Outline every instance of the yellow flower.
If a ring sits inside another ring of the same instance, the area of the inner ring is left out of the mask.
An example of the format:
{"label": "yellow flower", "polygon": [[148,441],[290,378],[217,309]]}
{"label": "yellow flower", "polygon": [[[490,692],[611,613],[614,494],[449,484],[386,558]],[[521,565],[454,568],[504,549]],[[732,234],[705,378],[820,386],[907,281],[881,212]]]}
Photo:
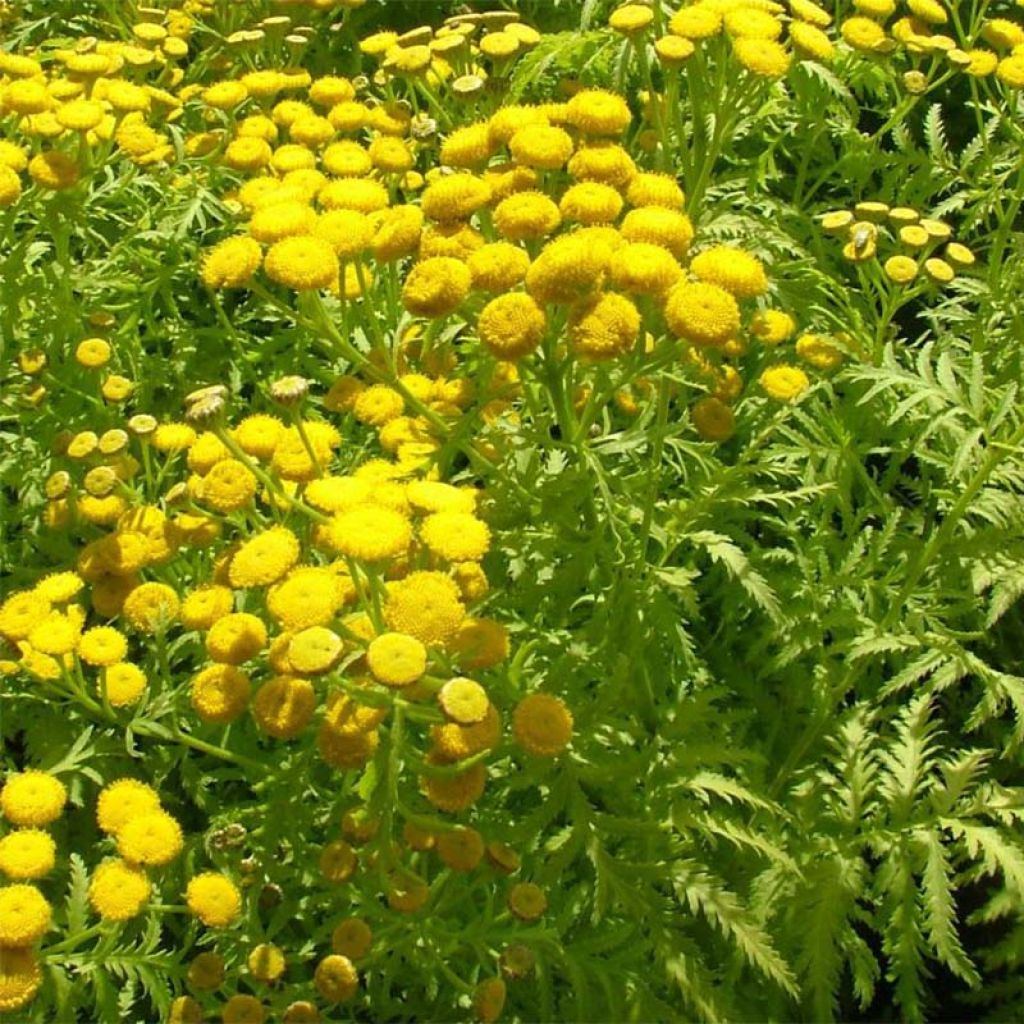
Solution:
{"label": "yellow flower", "polygon": [[896,255],[887,259],[884,264],[884,270],[888,278],[898,284],[906,284],[914,280],[918,272],[918,266],[916,261],[910,257],[903,255]]}
{"label": "yellow flower", "polygon": [[520,882],[513,886],[509,893],[508,900],[508,906],[514,916],[523,921],[528,922],[536,921],[543,915],[547,908],[547,899],[542,889],[534,883],[526,882]]}
{"label": "yellow flower", "polygon": [[[221,1016],[222,1024],[263,1024],[266,1019],[266,1012],[261,1002],[254,996],[242,994],[236,994],[228,999],[223,1008]],[[195,1004],[200,1016],[196,1017],[194,1021],[183,1021],[182,1024],[200,1024],[202,1011],[201,1005]]]}
{"label": "yellow flower", "polygon": [[354,966],[348,958],[339,954],[331,954],[319,962],[314,973],[314,984],[321,997],[328,1003],[335,1004],[349,1001],[358,991],[358,975]]}
{"label": "yellow flower", "polygon": [[148,581],[133,589],[126,598],[121,613],[135,629],[147,633],[153,633],[163,629],[177,618],[179,603],[176,593],[167,585]]}
{"label": "yellow flower", "polygon": [[225,962],[222,956],[216,952],[209,951],[198,954],[189,964],[187,975],[188,984],[192,987],[204,991],[213,991],[223,983],[225,974]]}
{"label": "yellow flower", "polygon": [[146,675],[139,666],[128,662],[120,662],[106,668],[103,674],[102,688],[108,702],[114,707],[126,707],[138,701],[147,685]]}
{"label": "yellow flower", "polygon": [[241,896],[236,886],[224,875],[213,872],[204,872],[192,878],[186,887],[186,901],[189,911],[209,927],[225,927],[233,923],[241,913]]}
{"label": "yellow flower", "polygon": [[259,981],[268,982],[276,981],[285,972],[286,964],[284,955],[280,948],[273,944],[266,943],[255,946],[250,952],[246,961],[250,974]]}
{"label": "yellow flower", "polygon": [[79,176],[77,163],[60,151],[49,151],[38,154],[29,161],[28,172],[30,176],[40,187],[56,191],[69,189],[77,183]]}
{"label": "yellow flower", "polygon": [[78,642],[77,652],[82,661],[90,665],[99,666],[110,666],[122,661],[127,653],[127,640],[124,635],[113,627],[99,626],[91,629],[82,634]]}
{"label": "yellow flower", "polygon": [[465,262],[470,271],[473,288],[493,293],[509,291],[524,280],[530,264],[529,256],[525,251],[507,242],[495,242],[483,246],[470,253]]}
{"label": "yellow flower", "polygon": [[0,162],[0,207],[6,207],[12,205],[19,197],[22,191],[20,179],[16,171]]}
{"label": "yellow flower", "polygon": [[405,408],[405,400],[398,391],[383,384],[375,384],[361,391],[354,401],[352,411],[359,422],[380,427],[401,416]]}
{"label": "yellow flower", "polygon": [[448,719],[462,726],[467,726],[482,722],[487,716],[491,705],[484,688],[474,681],[463,676],[448,680],[438,693],[438,701]]}
{"label": "yellow flower", "polygon": [[834,369],[840,365],[844,357],[841,350],[818,335],[808,333],[801,336],[796,342],[795,349],[798,356],[803,360],[818,369],[825,371]]}
{"label": "yellow flower", "polygon": [[823,30],[812,24],[800,21],[795,21],[790,24],[789,31],[789,37],[795,48],[802,53],[820,61],[828,61],[834,56],[835,48],[831,40]]}
{"label": "yellow flower", "polygon": [[135,865],[158,866],[168,864],[179,855],[183,847],[183,837],[180,825],[171,815],[162,810],[155,810],[129,819],[116,833],[118,851],[125,860]]}
{"label": "yellow flower", "polygon": [[457,173],[437,179],[424,190],[421,199],[422,214],[433,220],[441,222],[463,222],[469,219],[471,215],[491,201],[491,190],[486,182],[472,174],[466,173]]}
{"label": "yellow flower", "polygon": [[221,158],[224,165],[236,170],[256,170],[267,165],[270,161],[272,156],[271,146],[264,139],[252,136],[237,138],[231,141],[226,148]]}
{"label": "yellow flower", "polygon": [[997,77],[1011,89],[1019,89],[1024,88],[1024,53],[1019,54],[1015,53],[1000,60],[996,70]]}
{"label": "yellow flower", "polygon": [[769,396],[780,401],[794,401],[804,393],[811,384],[802,370],[786,364],[778,364],[763,371],[760,377],[760,383],[762,387]]}
{"label": "yellow flower", "polygon": [[428,646],[445,643],[453,637],[466,615],[456,583],[443,573],[416,570],[403,579],[388,585],[387,599],[384,609],[384,618],[390,629],[413,636]]}
{"label": "yellow flower", "polygon": [[256,477],[244,464],[234,459],[226,459],[217,463],[202,480],[201,493],[202,502],[219,512],[226,513],[236,511],[248,505],[255,495],[257,487]]}
{"label": "yellow flower", "polygon": [[19,1009],[32,999],[42,984],[42,971],[34,954],[30,949],[22,947],[0,948],[0,1014]]}
{"label": "yellow flower", "polygon": [[275,417],[264,414],[256,414],[246,417],[237,424],[232,432],[234,439],[245,453],[254,457],[265,460],[271,458],[285,428],[283,424]]}
{"label": "yellow flower", "polygon": [[566,121],[587,135],[610,136],[620,135],[629,127],[632,117],[629,107],[624,98],[609,91],[594,89],[586,89],[579,92],[569,100],[566,110]]}
{"label": "yellow flower", "polygon": [[553,126],[537,123],[522,127],[513,134],[508,144],[513,157],[518,164],[539,169],[556,170],[564,166],[572,154],[574,146],[571,136],[563,129]]}
{"label": "yellow flower", "polygon": [[[501,977],[493,977],[482,980],[476,987],[473,994],[473,1008],[475,1016],[484,1024],[494,1024],[501,1016],[506,1001],[506,983]],[[623,11],[636,10],[651,14],[651,9],[637,5],[631,5],[613,13],[612,18]]]}
{"label": "yellow flower", "polygon": [[715,35],[720,31],[722,24],[722,15],[720,11],[704,4],[695,4],[681,8],[672,18],[669,23],[670,32],[681,37],[692,40],[698,40],[708,38]]}
{"label": "yellow flower", "polygon": [[333,952],[348,957],[351,961],[360,960],[366,957],[372,948],[373,936],[371,928],[363,919],[356,917],[351,917],[343,920],[332,930],[331,944]]}
{"label": "yellow flower", "polygon": [[468,295],[472,281],[468,267],[460,260],[449,257],[432,257],[416,264],[407,277],[401,293],[404,307],[415,315],[431,318],[438,318],[455,311]]}
{"label": "yellow flower", "polygon": [[53,868],[55,863],[56,845],[53,839],[47,832],[34,828],[28,828],[12,832],[0,839],[0,870],[10,878],[18,880],[30,880],[45,877]]}
{"label": "yellow flower", "polygon": [[721,345],[735,335],[740,325],[739,309],[733,295],[714,284],[686,282],[676,286],[669,295],[665,309],[666,321],[671,331],[678,337],[684,338],[697,345]]}
{"label": "yellow flower", "polygon": [[288,661],[296,672],[306,675],[314,675],[329,671],[335,665],[343,650],[343,643],[338,635],[331,630],[324,627],[317,626],[308,628],[297,633],[291,638],[288,648]]}
{"label": "yellow flower", "polygon": [[194,676],[191,683],[190,696],[192,707],[203,721],[213,724],[227,724],[240,716],[248,704],[251,688],[249,677],[234,666],[226,663],[218,663],[206,667]]}
{"label": "yellow flower", "polygon": [[49,903],[34,886],[21,883],[0,887],[0,948],[31,946],[46,932],[50,924],[52,911]]}
{"label": "yellow flower", "polygon": [[312,234],[303,234],[285,238],[273,244],[266,255],[264,266],[267,275],[275,282],[298,291],[317,290],[329,287],[337,280],[339,272],[338,259],[330,243]]}
{"label": "yellow flower", "polygon": [[423,644],[415,638],[401,633],[389,632],[375,638],[369,645],[366,655],[367,665],[376,680],[388,686],[399,687],[407,686],[422,677],[426,670],[427,662],[427,652]]}
{"label": "yellow flower", "polygon": [[609,224],[617,218],[623,206],[623,200],[619,193],[609,185],[593,181],[585,181],[572,186],[565,191],[559,202],[560,213],[566,218],[582,224]]}
{"label": "yellow flower", "polygon": [[853,16],[843,22],[840,30],[844,41],[854,49],[868,52],[878,50],[885,42],[887,38],[883,27],[869,17]]}
{"label": "yellow flower", "polygon": [[717,397],[709,396],[698,401],[691,410],[691,417],[698,433],[704,440],[716,442],[726,442],[733,434],[735,429],[735,418],[732,409]]}
{"label": "yellow flower", "polygon": [[606,142],[593,142],[579,148],[568,163],[569,174],[578,181],[590,180],[606,183],[620,190],[626,190],[637,172],[635,163],[627,151],[617,144]]}
{"label": "yellow flower", "polygon": [[622,247],[612,255],[610,263],[610,278],[613,285],[621,290],[643,295],[663,296],[682,277],[683,271],[671,252],[660,245],[644,242],[632,242]]}
{"label": "yellow flower", "polygon": [[268,585],[281,579],[298,561],[300,550],[299,539],[286,527],[276,526],[256,535],[245,542],[233,555],[229,565],[228,576],[232,587],[244,588]]}
{"label": "yellow flower", "polygon": [[252,713],[259,727],[273,738],[285,740],[294,738],[309,724],[316,707],[316,697],[312,685],[307,680],[289,676],[276,676],[259,688],[252,701]]}
{"label": "yellow flower", "polygon": [[88,893],[89,901],[93,908],[104,920],[125,921],[138,914],[150,896],[151,884],[143,870],[120,859],[113,859],[104,862],[96,869],[90,882]]}
{"label": "yellow flower", "polygon": [[231,613],[218,619],[213,625],[207,635],[205,643],[206,649],[212,660],[222,664],[237,665],[252,658],[266,646],[267,638],[266,626],[260,618],[250,613]]}
{"label": "yellow flower", "polygon": [[756,75],[769,78],[779,78],[785,75],[791,63],[792,57],[783,45],[772,39],[756,37],[741,37],[733,41],[733,52],[739,62],[749,71]]}
{"label": "yellow flower", "polygon": [[561,753],[568,745],[572,737],[573,718],[568,708],[560,698],[544,693],[535,693],[523,698],[514,709],[512,725],[514,737],[523,749],[536,756],[553,757]]}
{"label": "yellow flower", "polygon": [[373,230],[370,220],[366,214],[355,210],[333,210],[321,215],[315,224],[312,233],[330,243],[339,259],[352,259],[368,249],[373,237]]}
{"label": "yellow flower", "polygon": [[480,313],[477,324],[477,332],[482,342],[494,356],[500,359],[515,360],[535,350],[543,338],[547,325],[543,309],[527,294],[520,292],[511,292],[491,300]]}
{"label": "yellow flower", "polygon": [[591,360],[609,359],[627,353],[635,346],[640,326],[640,315],[634,304],[627,297],[612,293],[603,293],[588,300],[574,310],[570,321],[569,340],[574,352]]}
{"label": "yellow flower", "polygon": [[526,276],[526,287],[531,296],[540,304],[574,302],[582,299],[600,288],[611,257],[611,247],[579,232],[575,232],[557,238],[547,244],[531,265]]}
{"label": "yellow flower", "polygon": [[749,298],[763,294],[767,289],[768,282],[762,264],[754,255],[733,246],[719,245],[706,250],[695,256],[690,263],[690,272],[701,280],[719,286],[739,298]]}
{"label": "yellow flower", "polygon": [[433,554],[450,562],[480,561],[490,547],[490,532],[487,525],[470,513],[454,511],[441,511],[429,515],[420,526],[420,538]]}
{"label": "yellow flower", "polygon": [[760,311],[753,316],[750,323],[750,332],[764,344],[771,346],[775,346],[787,340],[795,331],[795,322],[790,315],[782,311],[770,309]]}
{"label": "yellow flower", "polygon": [[149,786],[135,779],[123,778],[110,783],[101,790],[97,803],[97,822],[101,830],[110,834],[115,834],[131,820],[159,810],[160,804],[158,793]]}
{"label": "yellow flower", "polygon": [[502,200],[495,209],[493,215],[494,226],[500,234],[510,241],[519,241],[541,238],[555,231],[562,221],[558,206],[548,196],[538,191],[521,191]]}

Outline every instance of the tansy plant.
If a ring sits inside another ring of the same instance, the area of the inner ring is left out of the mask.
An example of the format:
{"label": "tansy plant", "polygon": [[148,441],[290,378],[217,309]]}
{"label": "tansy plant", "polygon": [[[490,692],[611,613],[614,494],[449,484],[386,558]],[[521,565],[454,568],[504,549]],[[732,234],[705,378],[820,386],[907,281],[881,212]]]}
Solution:
{"label": "tansy plant", "polygon": [[62,14],[31,0],[0,12],[0,261],[0,476],[4,489],[0,670],[0,1013],[25,1021],[635,1020],[1011,1018],[1021,1013],[1021,803],[1024,420],[1021,415],[1019,102],[1024,28],[1015,4],[921,0],[510,3],[495,11],[340,2],[131,5],[104,0]]}

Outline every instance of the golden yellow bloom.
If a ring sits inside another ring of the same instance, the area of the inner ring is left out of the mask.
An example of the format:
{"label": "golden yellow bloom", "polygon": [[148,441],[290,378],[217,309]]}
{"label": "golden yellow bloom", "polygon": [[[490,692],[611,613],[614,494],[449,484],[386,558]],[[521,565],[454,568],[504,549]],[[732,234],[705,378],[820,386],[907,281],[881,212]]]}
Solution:
{"label": "golden yellow bloom", "polygon": [[818,369],[825,371],[833,370],[840,365],[844,357],[841,350],[819,335],[808,333],[798,338],[795,347],[797,355],[803,360]]}
{"label": "golden yellow bloom", "polygon": [[508,906],[514,916],[523,921],[530,922],[538,920],[543,915],[547,908],[547,899],[542,889],[534,883],[526,882],[520,882],[513,886],[509,893],[508,900]]}
{"label": "golden yellow bloom", "polygon": [[153,633],[163,629],[176,619],[180,605],[176,593],[167,585],[154,582],[146,582],[131,591],[126,598],[122,610],[124,616],[133,627],[141,632]]}
{"label": "golden yellow bloom", "polygon": [[60,151],[49,151],[38,154],[29,161],[28,172],[35,183],[41,187],[55,191],[65,190],[74,186],[80,177],[77,163]]}
{"label": "golden yellow bloom", "polygon": [[443,164],[459,168],[476,168],[487,162],[493,151],[489,131],[489,125],[484,121],[455,129],[442,143],[440,151],[440,159]]}
{"label": "golden yellow bloom", "polygon": [[735,335],[740,325],[739,309],[733,295],[714,284],[685,282],[675,287],[669,295],[665,309],[666,321],[670,329],[677,337],[684,338],[698,345],[721,345]]}
{"label": "golden yellow bloom", "polygon": [[366,655],[367,665],[376,680],[388,686],[399,687],[407,686],[422,677],[426,670],[427,662],[427,652],[423,644],[415,638],[401,633],[389,632],[376,637],[369,645]]}
{"label": "golden yellow bloom", "polygon": [[140,667],[130,662],[120,662],[106,668],[103,673],[102,691],[110,705],[115,708],[130,706],[139,700],[147,684],[146,675]]}
{"label": "golden yellow bloom", "polygon": [[621,135],[628,127],[632,119],[632,115],[624,98],[609,91],[594,89],[587,89],[579,92],[569,100],[566,110],[566,121],[587,135],[608,136]]}
{"label": "golden yellow bloom", "polygon": [[343,920],[334,928],[331,939],[332,951],[345,956],[354,961],[362,959],[368,955],[372,946],[373,936],[371,928],[363,919],[356,917],[351,917]]}
{"label": "golden yellow bloom", "polygon": [[722,24],[722,13],[709,5],[701,4],[695,4],[681,8],[669,21],[669,31],[678,36],[691,40],[698,40],[708,38],[715,35],[720,31]]}
{"label": "golden yellow bloom", "polygon": [[879,49],[885,42],[887,37],[883,27],[869,17],[853,16],[843,22],[840,30],[844,41],[854,49],[869,52]]}
{"label": "golden yellow bloom", "polygon": [[480,313],[477,324],[477,332],[482,342],[496,358],[513,360],[529,354],[536,349],[544,335],[547,323],[543,309],[527,294],[520,292],[511,292],[491,300]]}
{"label": "golden yellow bloom", "polygon": [[47,832],[34,828],[27,828],[11,832],[0,839],[0,871],[15,880],[31,880],[45,877],[53,868],[55,863],[56,845],[53,839]]}
{"label": "golden yellow bloom", "polygon": [[97,666],[110,666],[122,661],[127,653],[127,640],[124,635],[113,627],[99,626],[91,629],[82,634],[78,642],[77,653],[81,660],[87,664]]}
{"label": "golden yellow bloom", "polygon": [[538,191],[521,191],[502,200],[495,209],[493,215],[494,226],[501,235],[511,241],[519,241],[541,238],[553,232],[561,224],[561,215],[558,207],[548,196]]}
{"label": "golden yellow bloom", "polygon": [[[254,996],[242,994],[237,994],[230,997],[224,1005],[221,1015],[222,1024],[263,1024],[266,1019],[266,1012],[261,1002]],[[194,1004],[199,1014],[194,1021],[183,1021],[182,1024],[200,1024],[202,1009],[198,1004]]]}
{"label": "golden yellow bloom", "polygon": [[306,675],[316,675],[330,670],[341,655],[343,648],[343,643],[339,636],[331,630],[324,627],[317,626],[308,628],[297,633],[291,638],[288,648],[288,660],[294,671]]}
{"label": "golden yellow bloom", "polygon": [[143,870],[120,859],[111,859],[102,863],[93,874],[88,892],[89,901],[94,910],[105,920],[121,922],[136,916],[150,897],[151,884]]}
{"label": "golden yellow bloom", "polygon": [[190,690],[190,698],[193,709],[202,720],[214,724],[227,724],[240,716],[247,706],[251,690],[250,680],[246,674],[230,664],[219,663],[208,666],[193,677]]}
{"label": "golden yellow bloom", "polygon": [[0,887],[0,948],[32,946],[49,928],[52,912],[50,905],[35,886],[20,883]]}
{"label": "golden yellow bloom", "polygon": [[0,948],[0,1012],[8,1012],[20,1009],[34,997],[42,984],[42,971],[32,950],[25,947]]}
{"label": "golden yellow bloom", "polygon": [[255,946],[250,952],[246,962],[250,973],[257,981],[272,982],[281,977],[285,970],[286,964],[284,955],[280,948],[273,944],[266,943]]}
{"label": "golden yellow bloom", "polygon": [[760,385],[770,397],[780,401],[794,401],[804,393],[811,384],[802,370],[786,364],[778,364],[763,371],[760,377]]}
{"label": "golden yellow bloom", "polygon": [[310,723],[316,707],[316,697],[312,685],[307,680],[289,676],[276,676],[259,688],[252,702],[252,713],[259,727],[267,734],[277,739],[287,740],[295,737]]}
{"label": "golden yellow bloom", "polygon": [[241,894],[233,882],[224,875],[214,872],[204,872],[193,877],[189,882],[186,889],[186,901],[189,911],[209,927],[227,927],[237,919],[241,911]]}
{"label": "golden yellow bloom", "polygon": [[896,255],[887,259],[884,264],[884,270],[888,278],[897,284],[906,284],[914,280],[918,272],[918,266],[916,260],[904,255]]}
{"label": "golden yellow bloom", "polygon": [[297,291],[318,290],[329,287],[337,280],[339,270],[337,257],[330,243],[312,234],[302,234],[285,238],[273,244],[266,255],[263,267],[271,280]]}
{"label": "golden yellow bloom", "polygon": [[235,511],[244,507],[250,503],[255,495],[257,487],[256,478],[244,464],[234,459],[226,459],[217,463],[202,480],[201,495],[202,502],[219,512],[225,513]]}
{"label": "golden yellow bloom", "polygon": [[258,243],[252,238],[245,236],[238,236],[221,241],[203,257],[201,274],[203,282],[206,286],[213,289],[242,287],[247,284],[262,262],[262,251]]}
{"label": "golden yellow bloom", "polygon": [[159,810],[159,796],[152,788],[137,780],[129,778],[121,778],[109,784],[101,791],[97,803],[97,821],[101,830],[114,835],[130,820]]}
{"label": "golden yellow bloom", "polygon": [[205,991],[211,991],[219,987],[223,982],[225,974],[225,963],[223,957],[215,952],[208,951],[200,953],[190,962],[187,974],[188,983],[191,987]]}
{"label": "golden yellow bloom", "polygon": [[535,756],[554,757],[561,753],[568,745],[572,737],[573,717],[564,702],[559,698],[549,694],[535,693],[523,698],[514,709],[512,726],[515,738],[522,748]]}
{"label": "golden yellow bloom", "polygon": [[168,864],[179,855],[183,847],[183,837],[180,825],[172,816],[162,810],[155,810],[127,820],[116,833],[118,851],[125,860],[134,865],[157,866]]}
{"label": "golden yellow bloom", "polygon": [[690,272],[701,280],[714,284],[740,298],[748,298],[763,294],[767,289],[767,277],[759,260],[751,254],[734,246],[720,245],[703,251],[694,257],[690,264]]}
{"label": "golden yellow bloom", "polygon": [[209,630],[205,642],[206,649],[212,660],[222,664],[237,665],[252,658],[266,647],[267,637],[266,627],[260,618],[250,613],[231,613],[218,619]]}
{"label": "golden yellow bloom", "polygon": [[358,975],[354,966],[348,958],[339,954],[331,954],[320,961],[314,973],[314,984],[321,997],[328,1003],[335,1004],[349,1001],[358,991]]}
{"label": "golden yellow bloom", "polygon": [[679,281],[683,274],[682,268],[670,252],[660,245],[644,242],[632,242],[617,250],[611,257],[609,272],[611,283],[621,290],[642,295],[662,296]]}
{"label": "golden yellow bloom", "polygon": [[570,322],[569,339],[573,349],[577,354],[593,360],[609,359],[629,352],[636,343],[640,326],[640,315],[635,305],[627,297],[612,293],[601,293],[574,309]]}
{"label": "golden yellow bloom", "polygon": [[557,238],[547,244],[531,265],[526,276],[526,287],[531,296],[539,303],[570,303],[580,300],[600,288],[611,257],[610,247],[581,232],[575,232]]}
{"label": "golden yellow bloom", "polygon": [[733,41],[733,52],[739,62],[749,71],[756,75],[769,78],[779,78],[786,74],[791,64],[792,56],[783,45],[774,40],[760,37],[740,37]]}
{"label": "golden yellow bloom", "polygon": [[277,526],[251,537],[235,552],[230,561],[228,575],[232,587],[243,588],[268,585],[282,578],[297,563],[300,552],[299,539],[288,528]]}
{"label": "golden yellow bloom", "polygon": [[433,318],[445,316],[457,309],[469,293],[472,281],[468,267],[462,261],[449,257],[433,257],[416,264],[407,277],[402,292],[402,300],[405,308],[415,315]]}
{"label": "golden yellow bloom", "polygon": [[796,327],[795,321],[789,314],[779,310],[768,309],[757,312],[752,318],[750,324],[750,332],[764,344],[774,346],[782,343],[792,336]]}

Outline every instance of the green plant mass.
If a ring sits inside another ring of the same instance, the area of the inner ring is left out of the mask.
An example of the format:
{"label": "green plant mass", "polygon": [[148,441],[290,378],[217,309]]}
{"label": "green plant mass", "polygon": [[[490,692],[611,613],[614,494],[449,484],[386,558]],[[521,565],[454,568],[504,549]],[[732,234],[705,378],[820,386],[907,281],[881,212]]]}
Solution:
{"label": "green plant mass", "polygon": [[0,1024],[447,1022],[1011,1021],[1024,1018],[1024,131],[1024,1],[998,0],[423,0],[0,0]]}

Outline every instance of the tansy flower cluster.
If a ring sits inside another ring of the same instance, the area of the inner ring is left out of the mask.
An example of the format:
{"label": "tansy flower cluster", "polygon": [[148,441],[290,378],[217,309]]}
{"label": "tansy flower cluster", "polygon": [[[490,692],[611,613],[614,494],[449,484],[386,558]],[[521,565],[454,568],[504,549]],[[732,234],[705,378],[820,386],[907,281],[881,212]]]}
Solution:
{"label": "tansy flower cluster", "polygon": [[881,266],[888,281],[899,286],[910,286],[920,279],[942,286],[953,281],[958,271],[972,267],[976,261],[974,253],[966,246],[954,240],[951,226],[941,219],[924,216],[911,207],[891,207],[883,202],[871,200],[858,203],[852,210],[834,210],[821,215],[821,224],[824,231],[846,238],[841,252],[845,259],[856,264],[872,263],[882,258],[878,254],[879,245],[897,248],[897,252],[885,258]]}
{"label": "tansy flower cluster", "polygon": [[[514,700],[509,711],[487,682],[509,658],[510,640],[502,624],[476,611],[490,590],[481,562],[492,544],[484,496],[473,486],[444,483],[424,462],[370,458],[354,464],[344,455],[342,433],[329,422],[303,413],[304,386],[285,380],[270,389],[278,395],[302,395],[287,409],[291,426],[270,413],[253,413],[228,426],[223,388],[208,388],[189,396],[189,415],[203,424],[164,423],[126,432],[127,444],[113,458],[132,462],[110,508],[98,515],[89,478],[111,468],[110,457],[72,437],[50,521],[85,536],[73,570],[55,572],[0,604],[0,630],[11,655],[2,665],[8,676],[29,675],[47,698],[74,703],[98,721],[122,724],[138,736],[176,740],[204,752],[227,725],[267,754],[277,745],[301,744],[342,780],[386,759],[396,773],[386,791],[369,789],[317,854],[319,884],[331,890],[375,866],[366,884],[380,888],[389,912],[412,913],[428,904],[432,873],[482,871],[507,893],[510,911],[523,921],[537,920],[546,901],[536,886],[501,881],[521,868],[518,852],[472,825],[473,810],[487,786],[487,760],[512,744],[526,759],[556,759],[571,743],[574,717],[554,693],[535,692]],[[103,921],[121,923],[147,911],[158,889],[167,900],[185,844],[183,828],[147,782],[125,776],[99,791],[95,818],[110,848],[91,873],[87,900]],[[7,819],[26,828],[0,840],[0,868],[20,881],[8,889],[10,942],[28,947],[40,937],[49,918],[45,899],[21,879],[40,878],[52,864],[53,844],[41,830],[64,803],[63,787],[49,776],[30,772],[8,782],[1,799]],[[347,1002],[358,990],[358,964],[370,943],[368,923],[345,921],[314,971],[313,984],[321,1003]],[[178,897],[207,929],[231,928],[243,912],[244,871],[241,888],[226,871],[194,869]],[[272,981],[279,955],[263,950],[250,956],[250,969]],[[144,504],[124,481],[163,493]],[[172,706],[182,723],[169,728],[162,716]],[[34,991],[31,966],[25,966],[25,999]],[[195,994],[176,1005],[187,1020]],[[296,852],[309,849],[309,837],[296,837]],[[232,844],[230,828],[213,845]],[[177,651],[170,676],[166,650]]]}

